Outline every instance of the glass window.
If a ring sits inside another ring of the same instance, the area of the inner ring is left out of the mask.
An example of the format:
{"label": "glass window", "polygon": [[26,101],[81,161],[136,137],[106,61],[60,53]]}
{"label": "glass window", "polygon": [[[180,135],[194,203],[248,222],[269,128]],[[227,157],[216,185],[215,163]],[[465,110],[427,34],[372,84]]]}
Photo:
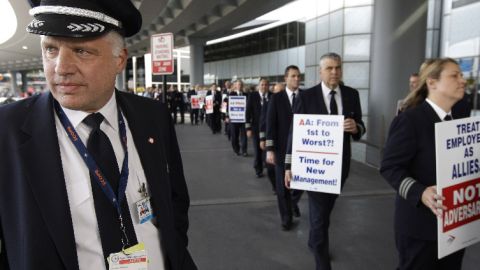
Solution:
{"label": "glass window", "polygon": [[345,61],[357,61],[361,60],[368,61],[370,57],[370,35],[355,35],[351,36],[344,36],[344,53],[343,57]]}
{"label": "glass window", "polygon": [[343,9],[332,13],[328,16],[330,16],[329,27],[330,33],[329,31],[329,36],[332,37],[338,36],[343,34]]}
{"label": "glass window", "polygon": [[345,9],[345,34],[366,33],[371,33],[372,23],[371,19],[372,17],[372,6],[368,6],[364,7],[349,8]]}

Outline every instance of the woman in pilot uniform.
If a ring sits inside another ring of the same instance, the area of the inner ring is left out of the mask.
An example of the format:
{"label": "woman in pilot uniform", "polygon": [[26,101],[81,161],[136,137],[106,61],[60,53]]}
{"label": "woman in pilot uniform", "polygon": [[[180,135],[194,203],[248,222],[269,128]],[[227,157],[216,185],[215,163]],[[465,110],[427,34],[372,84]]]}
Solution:
{"label": "woman in pilot uniform", "polygon": [[391,124],[380,171],[382,175],[397,192],[395,207],[395,236],[396,244],[399,255],[399,270],[424,269],[433,270],[440,269],[461,270],[464,249],[441,259],[437,259],[437,218],[441,218],[442,212],[445,208],[442,204],[443,197],[436,193],[435,133],[434,125],[438,122],[451,120],[457,117],[451,113],[453,105],[463,98],[464,92],[465,80],[459,67],[455,60],[448,58],[428,60],[421,66],[419,86],[406,97],[405,104],[405,111],[396,117]]}

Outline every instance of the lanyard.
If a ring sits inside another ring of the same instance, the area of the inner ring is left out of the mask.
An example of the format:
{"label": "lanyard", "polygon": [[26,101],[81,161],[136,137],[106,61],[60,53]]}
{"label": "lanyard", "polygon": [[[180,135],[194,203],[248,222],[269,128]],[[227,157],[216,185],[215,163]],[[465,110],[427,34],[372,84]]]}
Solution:
{"label": "lanyard", "polygon": [[121,203],[126,197],[125,193],[128,181],[129,170],[128,165],[128,158],[127,143],[126,128],[124,120],[120,110],[118,110],[119,131],[122,145],[125,155],[123,162],[119,181],[118,198],[108,181],[88,151],[84,143],[79,139],[80,137],[60,106],[57,101],[54,101],[54,106],[56,113],[60,120],[69,138],[74,145],[80,155],[81,155],[91,174],[104,193],[118,213],[121,229],[126,239],[126,245],[128,245],[128,239],[126,236],[121,207]]}

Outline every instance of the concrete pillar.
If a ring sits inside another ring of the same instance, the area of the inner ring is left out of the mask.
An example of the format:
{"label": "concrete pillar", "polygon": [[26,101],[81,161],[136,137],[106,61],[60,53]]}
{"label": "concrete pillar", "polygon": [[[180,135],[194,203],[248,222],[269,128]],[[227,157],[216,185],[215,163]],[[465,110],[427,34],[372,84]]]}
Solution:
{"label": "concrete pillar", "polygon": [[441,28],[443,13],[442,6],[443,8],[443,0],[429,0],[428,3],[427,29],[425,54],[426,58],[436,58],[440,57],[441,41]]}
{"label": "concrete pillar", "polygon": [[371,89],[369,95],[369,112],[366,157],[367,163],[377,166],[381,163],[382,152],[388,133],[388,129],[396,111],[397,101],[404,98],[408,92],[408,85],[409,75],[414,72],[418,72],[419,67],[425,58],[425,53],[427,18],[427,1],[411,1],[383,0],[374,2],[374,24],[372,46],[371,83]]}
{"label": "concrete pillar", "polygon": [[23,93],[27,91],[28,86],[27,71],[22,71],[20,72],[21,76],[22,84],[21,92],[23,92]]}
{"label": "concrete pillar", "polygon": [[16,71],[12,71],[10,72],[11,82],[11,88],[10,93],[14,95],[20,95],[21,93],[20,89],[18,88],[17,79],[17,73]]}
{"label": "concrete pillar", "polygon": [[190,85],[194,85],[198,84],[203,85],[204,83],[204,46],[206,41],[203,39],[191,38],[189,39],[190,47]]}

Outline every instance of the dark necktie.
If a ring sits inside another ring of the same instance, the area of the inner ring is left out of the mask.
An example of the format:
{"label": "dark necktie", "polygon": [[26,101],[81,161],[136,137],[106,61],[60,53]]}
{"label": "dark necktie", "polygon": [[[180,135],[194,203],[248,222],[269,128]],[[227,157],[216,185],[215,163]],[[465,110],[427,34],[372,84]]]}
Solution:
{"label": "dark necktie", "polygon": [[452,116],[448,114],[444,117],[444,121],[448,121],[453,120]]}
{"label": "dark necktie", "polygon": [[[100,124],[103,122],[104,118],[100,113],[93,113],[86,117],[83,122],[92,129],[87,142],[87,150],[92,156],[96,163],[116,194],[118,193],[120,174],[117,162],[112,145],[108,137],[100,128]],[[118,215],[116,209],[103,192],[95,178],[90,174],[95,209],[103,251],[106,259],[112,253],[121,251],[123,246],[122,241],[123,231],[122,233]],[[125,230],[130,246],[137,243],[137,241],[128,207],[128,204],[125,197],[121,204],[122,213]]]}
{"label": "dark necktie", "polygon": [[296,97],[296,93],[292,93],[292,101],[291,105],[292,109],[295,103]]}
{"label": "dark necktie", "polygon": [[265,104],[266,100],[266,94],[264,94],[266,93],[262,94],[262,98],[261,105],[263,106]]}
{"label": "dark necktie", "polygon": [[338,110],[337,103],[336,104],[335,96],[336,92],[332,90],[330,93],[331,97],[330,102],[330,114],[332,115],[336,115],[338,114]]}

